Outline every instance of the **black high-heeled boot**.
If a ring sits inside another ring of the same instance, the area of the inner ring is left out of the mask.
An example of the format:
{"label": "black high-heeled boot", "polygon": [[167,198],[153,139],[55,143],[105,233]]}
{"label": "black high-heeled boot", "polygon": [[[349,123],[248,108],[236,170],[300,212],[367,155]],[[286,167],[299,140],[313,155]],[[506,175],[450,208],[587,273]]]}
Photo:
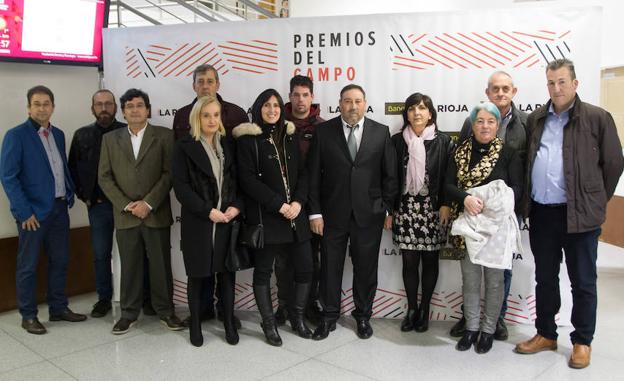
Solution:
{"label": "black high-heeled boot", "polygon": [[300,337],[308,339],[312,337],[312,332],[306,325],[304,317],[304,313],[310,291],[311,283],[295,283],[294,298],[291,309],[288,315],[290,321],[291,327]]}
{"label": "black high-heeled boot", "polygon": [[189,331],[189,335],[191,344],[197,347],[201,347],[203,344],[203,337],[201,327],[201,292],[202,278],[188,278],[187,285],[187,297],[190,314]]}
{"label": "black high-heeled boot", "polygon": [[239,341],[239,336],[237,330],[237,326],[233,311],[234,301],[234,273],[226,272],[217,274],[219,283],[221,284],[221,297],[223,313],[223,320],[226,342],[231,345],[236,345]]}
{"label": "black high-heeled boot", "polygon": [[282,346],[282,340],[278,332],[277,327],[273,313],[270,289],[270,285],[254,285],[253,288],[257,306],[262,318],[261,326],[265,335],[267,343],[274,346]]}
{"label": "black high-heeled boot", "polygon": [[421,306],[418,312],[418,318],[414,324],[414,330],[418,332],[424,332],[428,330],[429,320],[429,305],[425,306],[424,307],[421,303]]}
{"label": "black high-heeled boot", "polygon": [[412,331],[414,328],[414,323],[415,319],[417,316],[416,311],[412,309],[411,309],[409,310],[408,310],[402,322],[400,327],[401,331],[406,332]]}

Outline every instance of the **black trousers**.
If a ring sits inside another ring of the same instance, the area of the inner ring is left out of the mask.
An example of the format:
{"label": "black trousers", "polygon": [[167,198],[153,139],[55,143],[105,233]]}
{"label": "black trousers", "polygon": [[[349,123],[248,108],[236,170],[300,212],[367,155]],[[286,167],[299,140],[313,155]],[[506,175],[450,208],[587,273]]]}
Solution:
{"label": "black trousers", "polygon": [[559,273],[564,251],[567,270],[571,283],[573,303],[571,322],[575,329],[571,334],[571,342],[590,346],[595,331],[597,302],[597,290],[596,283],[597,277],[596,266],[598,239],[601,229],[580,233],[567,233],[567,211],[566,206],[552,207],[533,202],[530,215],[530,245],[535,260],[536,282],[536,309],[537,317],[535,324],[538,334],[549,339],[557,339],[555,316],[559,311],[561,305],[559,281]]}
{"label": "black trousers", "polygon": [[345,229],[325,226],[322,239],[321,260],[320,301],[323,308],[323,318],[330,323],[339,319],[341,308],[342,281],[347,245],[350,241],[349,249],[353,267],[353,297],[355,308],[352,314],[358,320],[369,320],[372,314],[372,306],[377,287],[379,251],[383,227],[383,220],[378,224],[366,227],[358,227],[352,215],[349,228]]}
{"label": "black trousers", "polygon": [[254,259],[253,285],[269,285],[276,256],[289,256],[294,270],[294,274],[293,281],[299,283],[311,283],[313,271],[312,253],[309,240],[283,244],[268,244],[262,249],[253,251]]}
{"label": "black trousers", "polygon": [[146,255],[149,260],[150,288],[152,306],[160,317],[168,317],[174,313],[172,298],[173,291],[171,265],[170,228],[150,228],[143,224],[137,227],[117,230],[116,235],[119,250],[121,270],[120,305],[123,317],[134,321],[138,316],[143,303],[143,291],[144,259]]}
{"label": "black trousers", "polygon": [[[294,288],[294,276],[295,270],[289,252],[285,251],[279,251],[275,258],[275,270],[278,300],[281,307],[287,307],[291,302],[291,292]],[[320,275],[320,248],[321,238],[319,235],[313,234],[310,241],[312,253],[313,269],[312,285],[309,297],[311,303],[318,300],[318,291]]]}

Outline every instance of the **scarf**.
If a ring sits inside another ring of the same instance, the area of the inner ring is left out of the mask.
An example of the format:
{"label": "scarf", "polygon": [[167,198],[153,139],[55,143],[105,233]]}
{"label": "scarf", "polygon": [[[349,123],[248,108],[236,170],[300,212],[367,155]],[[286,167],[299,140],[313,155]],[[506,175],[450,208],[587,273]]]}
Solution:
{"label": "scarf", "polygon": [[434,123],[424,129],[421,136],[417,136],[413,130],[409,125],[403,130],[402,135],[407,145],[409,157],[408,159],[405,188],[402,194],[409,194],[415,197],[420,192],[424,184],[426,168],[426,150],[424,145],[424,141],[434,139],[436,135],[436,128]]}

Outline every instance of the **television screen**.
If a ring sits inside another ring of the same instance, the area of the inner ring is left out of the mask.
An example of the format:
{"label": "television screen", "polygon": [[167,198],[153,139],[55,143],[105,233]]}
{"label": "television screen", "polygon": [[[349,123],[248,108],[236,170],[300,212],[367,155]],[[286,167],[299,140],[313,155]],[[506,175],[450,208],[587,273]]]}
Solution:
{"label": "television screen", "polygon": [[108,0],[0,0],[0,60],[30,62],[89,65],[97,65],[101,63],[102,45],[102,29],[107,22]]}

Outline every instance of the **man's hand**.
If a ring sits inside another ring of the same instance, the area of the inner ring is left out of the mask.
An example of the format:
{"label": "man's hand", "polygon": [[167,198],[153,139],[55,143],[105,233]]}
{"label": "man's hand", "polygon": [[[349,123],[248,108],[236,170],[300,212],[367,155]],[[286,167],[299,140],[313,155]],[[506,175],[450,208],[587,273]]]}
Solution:
{"label": "man's hand", "polygon": [[147,217],[151,210],[145,201],[141,200],[130,203],[126,208],[129,211],[135,216],[141,219],[145,219]]}
{"label": "man's hand", "polygon": [[385,217],[384,224],[384,228],[385,230],[389,230],[392,229],[392,219],[393,219],[392,215],[389,215]]}
{"label": "man's hand", "polygon": [[323,235],[324,226],[324,222],[322,217],[320,218],[316,218],[309,221],[311,230],[314,233],[321,236]]}
{"label": "man's hand", "polygon": [[284,215],[284,217],[290,220],[294,220],[299,214],[301,210],[301,204],[298,202],[294,201],[290,203],[290,207],[288,210]]}
{"label": "man's hand", "polygon": [[21,225],[23,230],[30,231],[36,231],[39,227],[40,229],[40,225],[34,214],[27,219],[28,220],[23,221]]}

